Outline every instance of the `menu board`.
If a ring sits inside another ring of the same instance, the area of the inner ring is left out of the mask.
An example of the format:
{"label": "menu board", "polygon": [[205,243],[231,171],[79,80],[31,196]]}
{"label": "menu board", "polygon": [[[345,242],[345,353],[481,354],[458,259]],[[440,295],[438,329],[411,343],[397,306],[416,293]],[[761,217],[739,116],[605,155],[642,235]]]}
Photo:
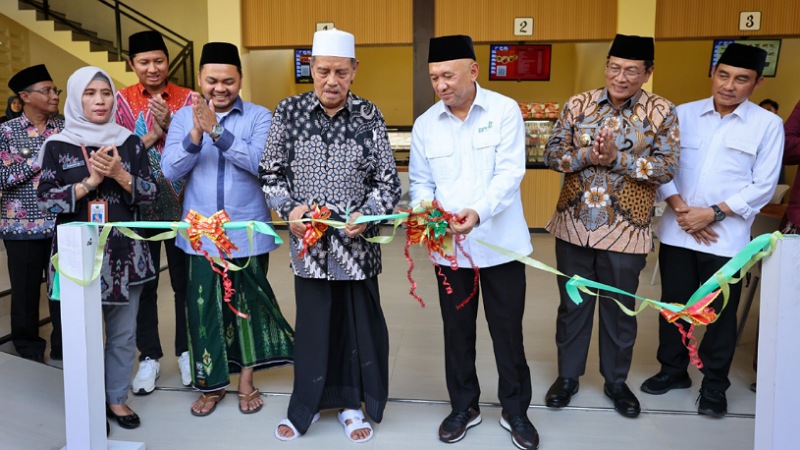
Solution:
{"label": "menu board", "polygon": [[310,71],[310,63],[312,51],[311,49],[295,49],[294,52],[295,79],[295,83],[304,84],[309,84],[313,82]]}
{"label": "menu board", "polygon": [[551,50],[551,45],[490,45],[490,61],[489,80],[507,80],[520,81],[524,80],[545,81],[550,80]]}
{"label": "menu board", "polygon": [[713,45],[711,63],[709,71],[709,77],[717,62],[729,44],[736,43],[758,47],[764,49],[767,53],[766,63],[763,73],[763,77],[775,77],[776,73],[781,43],[781,39],[759,40],[751,40],[715,40]]}

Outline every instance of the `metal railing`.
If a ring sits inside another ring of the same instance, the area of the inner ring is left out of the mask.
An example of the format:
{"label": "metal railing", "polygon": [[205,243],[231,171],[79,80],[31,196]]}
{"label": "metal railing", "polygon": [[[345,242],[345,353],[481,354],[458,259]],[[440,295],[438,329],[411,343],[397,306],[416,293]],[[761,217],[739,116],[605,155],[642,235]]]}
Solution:
{"label": "metal railing", "polygon": [[128,59],[127,36],[140,31],[155,30],[162,35],[170,55],[169,80],[177,84],[193,89],[195,88],[194,50],[192,41],[119,0],[18,0],[21,5],[27,5],[39,11],[44,19],[56,22],[63,29],[67,29],[73,32],[77,39],[91,41],[93,50],[106,50],[116,61],[124,61]]}

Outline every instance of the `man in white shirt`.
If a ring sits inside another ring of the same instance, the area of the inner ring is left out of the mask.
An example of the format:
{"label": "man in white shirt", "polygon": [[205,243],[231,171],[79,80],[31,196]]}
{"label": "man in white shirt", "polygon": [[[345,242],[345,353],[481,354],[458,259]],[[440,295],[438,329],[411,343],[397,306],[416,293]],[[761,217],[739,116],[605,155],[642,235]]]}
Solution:
{"label": "man in white shirt", "polygon": [[[712,97],[678,106],[677,111],[681,128],[681,154],[679,170],[674,180],[659,189],[658,194],[669,205],[656,232],[661,240],[659,258],[662,283],[662,301],[685,303],[700,286],[749,242],[751,226],[756,215],[772,196],[779,174],[784,141],[782,121],[778,116],[747,100],[761,83],[767,53],[763,49],[734,43],[728,46],[712,73]],[[714,323],[708,326],[698,353],[703,365],[701,370],[704,376],[700,391],[698,413],[721,418],[727,411],[726,389],[730,386],[728,375],[736,344],[736,316],[742,284],[731,285],[727,308]],[[674,389],[691,387],[687,369],[690,358],[677,325],[685,331],[690,324],[680,321],[670,325],[662,316],[659,321],[659,345],[657,356],[662,370],[642,384],[641,389],[646,393],[660,395]],[[711,305],[718,313],[724,301],[721,293]]]}
{"label": "man in white shirt", "polygon": [[[444,209],[456,213],[448,228],[448,234],[474,237],[522,254],[531,253],[530,235],[523,215],[519,186],[525,173],[524,125],[517,103],[512,99],[481,88],[476,81],[479,69],[470,36],[457,35],[430,39],[428,63],[432,85],[440,100],[416,120],[413,127],[409,171],[412,206],[424,200],[438,200]],[[484,308],[493,342],[499,376],[498,397],[503,408],[501,425],[511,432],[513,444],[522,449],[537,448],[539,440],[538,433],[526,415],[531,398],[531,379],[523,348],[522,320],[525,298],[525,268],[523,264],[467,239],[461,243],[480,271],[479,280],[484,298]],[[447,386],[453,411],[439,428],[440,441],[451,443],[461,440],[468,429],[481,421],[479,406],[480,388],[475,367],[476,320],[478,309],[478,296],[461,308],[456,307],[472,293],[476,275],[463,252],[458,252],[458,269],[452,269],[449,262],[438,256],[434,257],[444,329]]]}

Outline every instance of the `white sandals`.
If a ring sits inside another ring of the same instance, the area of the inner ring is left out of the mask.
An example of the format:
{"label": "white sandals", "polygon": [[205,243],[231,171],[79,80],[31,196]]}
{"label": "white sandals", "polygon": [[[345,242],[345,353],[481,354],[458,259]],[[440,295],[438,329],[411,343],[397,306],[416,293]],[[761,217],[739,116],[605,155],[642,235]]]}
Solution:
{"label": "white sandals", "polygon": [[[364,420],[365,418],[361,410],[346,409],[338,412],[337,416],[344,429],[345,434],[350,441],[357,443],[361,443],[369,441],[373,437],[374,432],[369,422]],[[361,430],[362,429],[368,429],[370,432],[367,437],[360,439],[352,439],[352,433],[357,430]],[[351,421],[348,426],[347,421]]]}
{"label": "white sandals", "polygon": [[[289,419],[285,418],[286,419],[281,420],[275,430],[275,436],[278,440],[285,441],[291,441],[296,439],[300,437],[301,435]],[[287,426],[289,428],[293,431],[293,435],[288,437],[284,436],[279,433],[279,429],[281,425]],[[318,412],[313,416],[312,420],[312,424],[316,422],[320,419],[320,413]]]}

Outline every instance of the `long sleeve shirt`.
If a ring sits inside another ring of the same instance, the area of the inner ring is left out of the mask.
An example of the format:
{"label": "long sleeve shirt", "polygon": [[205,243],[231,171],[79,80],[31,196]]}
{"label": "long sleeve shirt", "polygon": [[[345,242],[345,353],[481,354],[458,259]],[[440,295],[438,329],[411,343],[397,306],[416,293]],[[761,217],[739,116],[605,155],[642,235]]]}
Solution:
{"label": "long sleeve shirt", "polygon": [[[260,174],[264,193],[269,204],[282,218],[288,219],[290,212],[298,206],[316,204],[329,207],[332,220],[348,221],[348,214],[379,215],[390,213],[400,198],[401,188],[382,113],[374,104],[351,93],[347,97],[344,107],[331,117],[325,111],[315,93],[312,91],[282,100],[276,110],[261,164]],[[334,280],[361,280],[373,277],[381,272],[381,251],[379,245],[366,242],[360,237],[350,238],[343,232],[329,227],[322,238],[302,256],[298,257],[302,242],[291,234],[291,265],[295,274],[299,277]],[[379,235],[379,225],[371,222],[361,236],[368,238]]]}
{"label": "long sleeve shirt", "polygon": [[[660,96],[641,90],[617,108],[609,100],[606,89],[597,89],[576,95],[567,100],[546,147],[544,161],[551,169],[564,173],[564,180],[555,213],[545,228],[557,238],[579,246],[631,254],[646,254],[652,249],[651,222],[652,210],[658,186],[671,181],[676,171],[679,158],[679,127],[673,104]],[[590,160],[590,154],[596,134],[604,127],[612,129],[618,151],[616,159],[610,166],[593,165]]]}
{"label": "long sleeve shirt", "polygon": [[[465,208],[474,209],[479,215],[479,224],[470,232],[469,237],[482,240],[521,254],[529,254],[532,250],[529,232],[523,213],[519,186],[525,174],[525,130],[519,106],[514,100],[481,87],[476,83],[476,96],[464,121],[457,118],[441,100],[415,121],[412,131],[409,170],[411,205],[415,205],[424,200],[438,200],[445,210],[456,213]],[[513,259],[467,239],[462,245],[478,267],[490,267],[505,263]],[[459,267],[470,268],[470,263],[463,253],[457,252]],[[436,264],[450,264],[438,255],[433,255]]]}
{"label": "long sleeve shirt", "polygon": [[[270,221],[269,211],[262,195],[258,176],[258,166],[265,144],[272,118],[271,112],[263,107],[237,98],[231,110],[218,121],[225,130],[216,142],[205,133],[199,146],[192,142],[189,133],[193,127],[193,111],[191,106],[183,107],[174,115],[162,155],[161,166],[163,174],[170,181],[185,179],[185,195],[183,205],[183,217],[192,209],[207,217],[224,209],[233,221]],[[278,247],[273,237],[255,233],[251,249],[245,230],[231,230],[226,233],[239,249],[233,251],[234,258],[264,254]],[[177,246],[189,254],[198,255],[186,239],[177,239]],[[202,240],[203,249],[216,256],[215,245],[205,236]]]}
{"label": "long sleeve shirt", "polygon": [[719,236],[718,241],[709,246],[697,243],[692,236],[681,229],[672,210],[667,207],[656,231],[661,243],[725,257],[732,257],[750,241],[750,229],[756,215],[773,195],[779,174],[784,144],[783,126],[780,117],[748,101],[741,104],[732,112],[723,117],[714,110],[713,97],[677,106],[676,110],[681,124],[681,158],[678,174],[673,181],[659,188],[659,198],[666,199],[677,194],[690,206],[705,207],[725,202],[735,214],[712,224],[712,228]]}
{"label": "long sleeve shirt", "polygon": [[[43,151],[41,178],[37,191],[40,209],[57,215],[57,224],[89,220],[89,201],[97,199],[106,201],[108,205],[106,221],[110,222],[139,220],[139,206],[153,201],[157,195],[157,188],[152,178],[144,145],[137,136],[131,136],[118,149],[123,169],[132,175],[131,193],[126,192],[114,179],[106,178],[90,193],[77,201],[75,197],[75,186],[90,174],[81,147],[63,142],[49,142]],[[112,232],[105,247],[101,269],[101,296],[103,304],[128,304],[130,286],[142,284],[155,278],[155,270],[148,246],[145,241],[131,239],[118,232]],[[48,274],[48,286],[52,289],[54,269],[51,263]],[[58,241],[53,239],[53,253],[58,251]],[[88,147],[86,151],[91,152],[97,148]]]}
{"label": "long sleeve shirt", "polygon": [[[165,134],[148,149],[148,157],[154,177],[158,186],[159,196],[153,203],[142,207],[142,219],[147,220],[172,221],[181,220],[184,182],[182,179],[171,182],[166,179],[161,171],[161,158],[168,130],[165,130]],[[117,91],[116,96],[116,122],[132,131],[137,136],[142,137],[151,131],[154,118],[149,108],[149,100],[153,97],[140,82]],[[165,102],[172,115],[183,107],[191,104],[191,90],[168,82],[165,88],[160,95]]]}
{"label": "long sleeve shirt", "polygon": [[53,236],[55,215],[41,212],[37,204],[36,190],[39,184],[40,168],[36,163],[42,145],[48,137],[59,132],[64,126],[64,117],[59,115],[53,116],[47,120],[44,132],[40,134],[24,113],[20,117],[6,122],[0,126],[0,190],[2,194],[0,200],[0,238],[12,240],[45,239]]}
{"label": "long sleeve shirt", "polygon": [[[784,125],[785,135],[785,143],[783,161],[783,165],[800,165],[800,103],[799,101]],[[796,176],[791,192],[787,213],[788,220],[796,226],[800,226],[800,176]]]}

